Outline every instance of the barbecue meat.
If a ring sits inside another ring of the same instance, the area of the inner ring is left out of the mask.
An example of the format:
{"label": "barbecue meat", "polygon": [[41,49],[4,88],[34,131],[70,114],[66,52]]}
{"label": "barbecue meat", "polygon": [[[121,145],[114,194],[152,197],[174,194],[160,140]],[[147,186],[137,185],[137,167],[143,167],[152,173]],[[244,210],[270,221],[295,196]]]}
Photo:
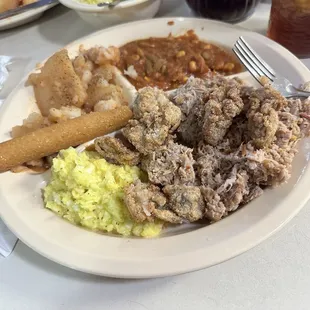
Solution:
{"label": "barbecue meat", "polygon": [[222,85],[217,87],[213,89],[210,95],[208,100],[205,105],[205,113],[203,122],[202,127],[202,137],[207,143],[212,145],[216,145],[221,142],[227,131],[231,125],[235,117],[240,114],[243,109],[244,104],[240,96],[240,84],[239,84],[233,80],[226,80]]}
{"label": "barbecue meat", "polygon": [[162,146],[158,150],[154,151],[143,158],[142,163],[142,169],[146,171],[149,179],[152,183],[161,185],[176,184],[192,184],[195,182],[194,161],[192,154],[193,150],[182,145],[174,142],[170,140],[167,145]]}
{"label": "barbecue meat", "polygon": [[181,110],[171,102],[169,100],[163,91],[155,88],[147,87],[140,90],[139,92],[133,108],[134,117],[123,130],[124,135],[136,148],[139,152],[145,155],[155,150],[166,142],[169,135],[177,129],[181,120]]}
{"label": "barbecue meat", "polygon": [[[297,151],[296,144],[301,138],[309,135],[310,127],[310,100],[291,99],[287,100],[269,86],[257,89],[243,85],[236,79],[228,79],[216,76],[212,79],[203,80],[191,77],[186,84],[178,89],[167,93],[169,98],[177,106],[178,112],[177,117],[171,104],[161,91],[145,88],[140,92],[134,111],[135,117],[124,130],[125,135],[141,154],[141,168],[148,173],[149,183],[158,185],[133,185],[126,194],[126,201],[131,197],[136,203],[126,203],[131,213],[139,220],[153,220],[157,218],[170,223],[193,222],[205,217],[212,222],[218,221],[240,207],[261,195],[266,187],[275,187],[287,182],[291,175],[292,161]],[[176,137],[172,134],[176,129]]]}
{"label": "barbecue meat", "polygon": [[198,78],[190,77],[185,85],[182,86],[175,90],[169,92],[168,97],[173,103],[181,109],[182,113],[182,120],[185,120],[190,113],[192,109],[196,104],[204,102],[208,95],[208,89],[206,84],[204,80]]}
{"label": "barbecue meat", "polygon": [[166,206],[166,197],[160,190],[157,186],[147,183],[142,183],[141,181],[137,181],[133,184],[132,184],[125,189],[125,196],[124,200],[127,207],[133,219],[138,222],[144,222],[145,220],[152,221],[156,218],[172,224],[180,224],[184,222],[184,219],[177,215],[171,210]]}
{"label": "barbecue meat", "polygon": [[191,222],[197,221],[203,217],[204,205],[203,199],[200,191],[199,187],[194,186],[180,185],[168,185],[164,187],[163,191],[167,197],[167,206],[179,216]]}
{"label": "barbecue meat", "polygon": [[217,194],[215,190],[208,186],[203,186],[202,188],[201,186],[201,191],[205,204],[205,214],[204,212],[205,217],[212,221],[219,221],[225,214],[226,216],[226,209],[223,202],[221,201],[221,197]]}
{"label": "barbecue meat", "polygon": [[102,137],[96,139],[94,143],[96,151],[104,158],[109,162],[114,164],[134,166],[138,165],[140,161],[140,154],[137,152],[130,149],[125,146],[121,140],[113,137],[106,136]]}
{"label": "barbecue meat", "polygon": [[184,221],[185,220],[178,216],[174,213],[174,212],[168,209],[156,209],[153,211],[153,215],[157,218],[166,222],[173,224],[182,224]]}
{"label": "barbecue meat", "polygon": [[168,127],[170,133],[174,131],[179,125],[181,120],[181,110],[172,103],[167,97],[163,91],[156,88],[146,87],[139,91],[137,98],[133,107],[134,118],[145,124],[147,127],[153,124],[153,123],[157,123]]}
{"label": "barbecue meat", "polygon": [[232,123],[234,117],[240,114],[244,106],[240,93],[242,86],[238,80],[234,79],[226,79],[222,77],[217,77],[203,81],[200,79],[191,79],[182,87],[170,96],[174,103],[180,107],[183,113],[183,121],[178,129],[181,138],[187,145],[194,146],[198,141],[203,140],[212,145],[215,145],[221,141]]}
{"label": "barbecue meat", "polygon": [[154,151],[160,147],[165,143],[168,138],[169,134],[169,130],[167,126],[162,126],[159,124],[154,123],[148,127],[143,123],[134,119],[129,121],[127,125],[123,130],[123,134],[128,140],[140,153],[146,155]]}
{"label": "barbecue meat", "polygon": [[225,181],[216,191],[220,196],[226,210],[226,213],[234,211],[237,209],[243,200],[243,198],[249,194],[249,190],[248,186],[249,176],[245,170],[238,169],[238,165],[233,167],[229,176]]}
{"label": "barbecue meat", "polygon": [[129,211],[133,219],[137,222],[142,222],[146,220],[150,221],[154,221],[153,213],[156,208],[162,208],[166,203],[166,198],[157,186],[147,183],[143,183],[139,180],[127,187],[124,192],[125,192],[124,200],[125,204]]}

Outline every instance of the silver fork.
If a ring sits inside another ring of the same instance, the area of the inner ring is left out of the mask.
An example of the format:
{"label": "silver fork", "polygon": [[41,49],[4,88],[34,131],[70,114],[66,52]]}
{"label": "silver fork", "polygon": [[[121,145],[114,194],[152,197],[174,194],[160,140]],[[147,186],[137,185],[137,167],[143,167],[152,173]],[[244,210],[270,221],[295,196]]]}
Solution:
{"label": "silver fork", "polygon": [[287,79],[279,74],[258,55],[249,44],[245,41],[243,37],[239,37],[239,38],[235,44],[233,50],[236,55],[244,65],[251,74],[260,84],[264,85],[268,81],[274,89],[280,92],[283,96],[287,98],[296,97],[310,97],[310,92],[300,89],[296,87]]}

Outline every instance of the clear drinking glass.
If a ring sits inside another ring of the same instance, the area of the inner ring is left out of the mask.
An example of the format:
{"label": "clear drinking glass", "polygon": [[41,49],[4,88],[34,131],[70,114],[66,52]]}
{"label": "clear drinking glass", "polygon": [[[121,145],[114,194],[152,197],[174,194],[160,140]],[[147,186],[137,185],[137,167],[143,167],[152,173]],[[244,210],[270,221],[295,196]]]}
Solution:
{"label": "clear drinking glass", "polygon": [[303,58],[310,57],[310,0],[273,0],[272,5],[269,25],[268,34],[269,38],[270,38],[284,46],[298,57]]}

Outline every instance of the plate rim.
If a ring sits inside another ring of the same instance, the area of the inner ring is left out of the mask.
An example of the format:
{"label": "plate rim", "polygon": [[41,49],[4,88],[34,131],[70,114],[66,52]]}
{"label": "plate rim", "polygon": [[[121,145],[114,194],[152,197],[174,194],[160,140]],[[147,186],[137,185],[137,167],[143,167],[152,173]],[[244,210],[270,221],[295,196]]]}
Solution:
{"label": "plate rim", "polygon": [[[91,4],[80,2],[77,0],[59,0],[61,4],[71,9],[83,12],[92,13],[108,13],[110,9],[107,7],[99,7],[95,5],[97,4]],[[150,0],[127,0],[129,1],[122,2],[117,5],[113,10],[117,11],[123,9],[129,8],[142,4]]]}
{"label": "plate rim", "polygon": [[[270,222],[274,224],[260,228],[260,236],[255,238],[249,238],[243,234],[243,239],[247,239],[239,246],[238,250],[234,250],[223,254],[221,259],[214,259],[215,261],[207,264],[202,261],[191,267],[184,266],[168,271],[154,270],[143,268],[132,269],[128,268],[126,272],[122,271],[118,272],[114,270],[110,272],[106,267],[105,270],[95,270],[90,266],[83,264],[82,260],[73,262],[62,257],[76,254],[60,253],[63,255],[52,255],[53,250],[38,246],[45,240],[39,236],[34,236],[34,239],[41,239],[43,240],[27,242],[20,234],[21,230],[17,231],[12,223],[15,220],[7,221],[10,211],[0,207],[0,213],[3,220],[17,237],[28,246],[43,256],[66,267],[88,273],[97,275],[121,278],[148,278],[168,276],[185,273],[209,267],[223,262],[237,256],[254,247],[282,228],[288,222],[302,209],[310,197],[310,191],[305,193],[297,208],[293,210],[286,210],[286,216],[282,216],[281,219],[270,216],[255,226],[261,226],[263,222]],[[270,44],[278,51],[284,51],[285,58],[290,60],[298,65],[300,75],[304,78],[310,78],[310,73],[306,66],[296,57],[281,46],[273,42],[268,39]],[[235,26],[220,22],[194,18],[176,17],[164,17],[158,19],[162,21],[165,20],[169,21],[173,20],[178,21],[183,21],[200,20],[205,23],[223,24],[231,28],[240,29],[249,33],[254,37],[266,40],[265,36],[248,30],[238,26]],[[69,48],[90,37],[120,28],[127,27],[131,25],[145,22],[149,22],[152,20],[144,20],[123,24],[97,31],[74,41],[61,48]],[[307,189],[307,178],[310,178],[310,164],[308,164],[305,170],[304,175],[297,187]],[[7,98],[0,109],[1,113],[8,105],[15,92],[21,85],[25,79],[24,77]],[[296,189],[293,189],[288,196],[287,200],[294,202],[295,197],[298,196]],[[254,234],[254,229],[251,229],[250,233]],[[287,205],[287,202],[280,205]],[[234,238],[240,238],[239,235]]]}
{"label": "plate rim", "polygon": [[46,11],[51,8],[59,4],[58,0],[56,3],[52,3],[45,5],[42,6],[38,8],[32,9],[4,19],[0,21],[0,31],[8,30],[12,28],[19,26],[17,25],[22,25],[24,20],[26,20],[32,17],[38,16]]}

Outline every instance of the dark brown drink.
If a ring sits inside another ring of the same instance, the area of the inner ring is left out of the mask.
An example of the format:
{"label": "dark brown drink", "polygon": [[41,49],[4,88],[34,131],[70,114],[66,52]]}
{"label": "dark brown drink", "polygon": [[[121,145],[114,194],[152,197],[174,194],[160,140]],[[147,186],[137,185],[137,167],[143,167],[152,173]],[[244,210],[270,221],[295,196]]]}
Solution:
{"label": "dark brown drink", "polygon": [[268,36],[288,49],[297,56],[301,58],[305,58],[310,57],[310,0],[273,0],[268,31]]}
{"label": "dark brown drink", "polygon": [[212,19],[233,23],[236,23],[246,19],[254,12],[255,8],[260,1],[261,0],[187,0],[187,2],[190,7],[195,13],[196,15]]}

